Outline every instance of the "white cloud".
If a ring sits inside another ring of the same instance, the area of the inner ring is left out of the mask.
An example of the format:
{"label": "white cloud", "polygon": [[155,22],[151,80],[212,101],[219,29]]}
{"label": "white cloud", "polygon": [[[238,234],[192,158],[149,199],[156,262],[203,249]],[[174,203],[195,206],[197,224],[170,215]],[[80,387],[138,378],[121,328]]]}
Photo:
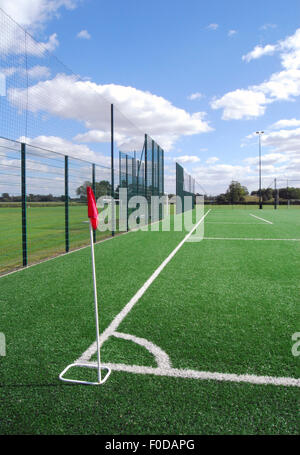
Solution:
{"label": "white cloud", "polygon": [[217,162],[218,160],[219,162],[219,158],[217,157],[211,157],[207,159],[206,162],[208,164],[213,164]]}
{"label": "white cloud", "polygon": [[264,94],[260,92],[256,92],[252,90],[244,90],[239,89],[225,94],[222,98],[216,99],[211,102],[211,107],[214,109],[218,109],[222,108],[223,112],[222,119],[226,120],[247,118],[256,117],[264,114],[265,110],[266,98]]}
{"label": "white cloud", "polygon": [[[288,161],[289,157],[281,153],[268,153],[263,155],[262,156],[262,164],[265,165],[269,165],[276,164]],[[258,157],[249,157],[244,160],[247,164],[253,165],[252,164],[258,165]]]}
{"label": "white cloud", "polygon": [[[34,36],[40,29],[44,27],[45,23],[53,18],[58,16],[59,12],[62,8],[75,9],[82,0],[0,0],[0,6],[13,20],[2,21],[1,42],[0,50],[3,55],[8,54],[25,55],[25,33],[22,27],[29,31]],[[38,43],[27,33],[27,51],[29,55],[42,56],[46,51],[53,52],[59,44],[57,34],[53,33],[45,42]]]}
{"label": "white cloud", "polygon": [[63,7],[67,9],[75,9],[80,0],[0,0],[0,7],[19,24],[27,28],[33,29],[42,25],[56,15],[58,10]]}
{"label": "white cloud", "polygon": [[59,46],[59,41],[56,33],[52,34],[47,41],[43,42],[38,42],[34,39],[27,33],[25,41],[25,33],[23,29],[13,22],[9,23],[5,22],[4,31],[1,37],[0,51],[2,55],[24,55],[26,51],[28,55],[39,57],[43,57],[46,52],[52,52]]}
{"label": "white cloud", "polygon": [[248,61],[254,58],[258,58],[263,55],[277,51],[280,51],[280,55],[282,66],[284,67],[283,71],[272,74],[269,78],[260,84],[248,87],[247,89],[239,89],[229,92],[219,99],[214,99],[211,103],[212,109],[223,109],[223,114],[222,118],[226,120],[257,117],[263,115],[267,104],[280,100],[293,101],[295,97],[300,96],[300,29],[297,29],[295,33],[284,40],[280,41],[275,45],[268,45],[263,48],[260,46],[256,46],[253,51],[242,58]]}
{"label": "white cloud", "polygon": [[215,23],[212,23],[208,25],[207,28],[207,29],[211,30],[215,30],[214,31],[218,29],[219,25]]}
{"label": "white cloud", "polygon": [[274,148],[276,152],[281,153],[287,153],[290,155],[296,155],[300,156],[300,127],[292,130],[286,130],[284,129],[266,134],[262,137],[262,142],[265,146]]}
{"label": "white cloud", "polygon": [[[50,36],[47,42],[43,43],[38,43],[38,44],[42,51],[42,53],[47,52],[45,51],[52,52],[58,47],[59,43],[56,33],[55,33],[51,35]],[[28,50],[29,54],[31,52],[29,48]],[[40,51],[37,53],[40,54]],[[34,46],[35,48],[35,45]]]}
{"label": "white cloud", "polygon": [[264,30],[273,29],[277,27],[277,25],[275,24],[269,23],[267,23],[260,27],[260,30]]}
{"label": "white cloud", "polygon": [[296,30],[295,34],[288,37],[283,41],[280,42],[279,47],[283,52],[281,54],[281,59],[283,67],[291,70],[300,68],[300,28]]}
{"label": "white cloud", "polygon": [[283,119],[276,122],[269,127],[272,129],[277,129],[293,127],[300,127],[300,121],[294,118],[292,119]]}
{"label": "white cloud", "polygon": [[233,29],[228,31],[228,36],[230,37],[235,35],[236,33],[237,35],[237,31]]}
{"label": "white cloud", "polygon": [[[262,137],[262,179],[263,187],[272,186],[276,177],[280,188],[284,180],[299,180],[300,170],[300,127],[293,130],[286,130],[266,132]],[[193,166],[192,174],[196,179],[205,189],[208,194],[218,194],[225,191],[232,180],[237,180],[243,185],[247,187],[249,191],[257,190],[258,186],[258,149],[257,136],[255,133],[246,138],[251,140],[255,146],[254,156],[246,157],[240,165],[230,164],[221,164],[214,160],[208,159],[205,164]],[[175,179],[172,173],[169,173],[168,184],[171,192],[174,192],[175,184]],[[173,187],[170,186],[172,181]]]}
{"label": "white cloud", "polygon": [[86,30],[81,30],[77,35],[77,37],[81,39],[85,39],[89,40],[91,37],[90,33]]}
{"label": "white cloud", "polygon": [[110,166],[110,157],[105,156],[100,153],[92,151],[87,145],[83,144],[77,144],[73,142],[60,137],[54,136],[47,136],[41,135],[34,138],[22,137],[18,138],[18,142],[24,142],[30,145],[41,148],[46,150],[53,151],[60,153],[64,155],[69,155],[70,157],[77,158],[98,164],[108,166]]}
{"label": "white cloud", "polygon": [[[181,135],[193,135],[208,132],[212,130],[205,118],[205,113],[199,112],[191,114],[180,108],[175,107],[167,100],[162,97],[130,87],[112,84],[104,85],[98,85],[90,81],[83,81],[76,77],[63,74],[58,74],[54,79],[39,82],[28,88],[29,110],[36,113],[46,112],[61,118],[72,119],[82,122],[89,131],[79,139],[92,142],[96,140],[102,142],[106,133],[110,130],[110,105],[112,103],[119,108],[115,110],[115,129],[118,134],[127,139],[137,136],[143,144],[143,133],[147,132],[163,147],[168,150]],[[19,106],[23,98],[27,98],[27,93],[22,89],[13,89],[8,92],[10,102]],[[63,100],[63,103],[58,103],[57,100]]]}
{"label": "white cloud", "polygon": [[252,51],[247,54],[242,56],[242,59],[248,62],[254,59],[260,58],[261,57],[265,55],[273,55],[277,48],[275,45],[267,45],[263,47],[259,45],[257,45]]}
{"label": "white cloud", "polygon": [[252,173],[251,167],[247,165],[241,166],[239,165],[213,164],[206,166],[207,165],[198,166],[193,168],[193,176],[206,190],[207,194],[217,194],[223,192],[225,192],[229,185],[232,180],[237,180],[244,185],[248,185],[251,180],[257,181],[257,177],[253,178]]}
{"label": "white cloud", "polygon": [[195,163],[201,161],[199,157],[192,155],[183,155],[185,156],[181,156],[174,158],[174,162],[175,161],[183,163]]}
{"label": "white cloud", "polygon": [[203,94],[199,93],[201,92],[197,92],[195,93],[194,93],[188,96],[189,101],[190,100],[194,100],[199,99],[203,97]]}
{"label": "white cloud", "polygon": [[24,77],[27,73],[30,80],[38,79],[39,80],[47,78],[49,78],[51,74],[50,68],[46,66],[40,65],[36,65],[32,67],[31,67],[26,70],[26,68],[21,66],[19,67],[13,67],[1,68],[0,66],[0,75],[1,73],[7,78],[8,78],[16,74],[20,74]]}
{"label": "white cloud", "polygon": [[48,67],[39,65],[37,65],[28,69],[28,75],[30,79],[40,79],[49,78],[51,74],[50,70]]}
{"label": "white cloud", "polygon": [[295,97],[300,95],[300,69],[289,69],[291,70],[281,71],[281,72],[272,74],[268,81],[263,82],[260,85],[249,87],[258,93],[262,92],[271,97],[268,101],[287,100],[291,100]]}
{"label": "white cloud", "polygon": [[254,59],[257,59],[265,55],[271,55],[276,52],[280,52],[283,67],[287,69],[295,69],[299,68],[300,64],[300,27],[293,35],[289,36],[283,40],[278,41],[276,44],[268,44],[263,47],[258,45],[250,52],[242,57],[242,59],[248,62]]}
{"label": "white cloud", "polygon": [[[266,132],[262,137],[262,152],[263,174],[273,177],[282,178],[299,179],[300,169],[300,128],[296,128],[292,130],[287,130],[283,129],[279,131]],[[248,157],[243,161],[248,165],[258,166],[258,161],[256,154],[254,157]],[[253,139],[256,134],[248,136],[248,139]]]}
{"label": "white cloud", "polygon": [[10,77],[12,76],[19,71],[19,68],[11,66],[5,68],[4,67],[0,67],[0,72],[6,77]]}

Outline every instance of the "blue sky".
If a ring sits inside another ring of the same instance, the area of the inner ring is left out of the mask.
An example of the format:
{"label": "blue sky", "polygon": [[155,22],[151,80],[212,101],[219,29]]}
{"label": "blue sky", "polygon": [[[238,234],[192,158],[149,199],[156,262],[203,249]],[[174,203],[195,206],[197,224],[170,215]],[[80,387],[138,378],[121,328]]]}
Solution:
{"label": "blue sky", "polygon": [[[174,192],[174,175],[176,158],[205,187],[207,192],[215,194],[225,190],[232,179],[238,180],[251,190],[257,188],[257,163],[258,141],[254,131],[265,130],[262,140],[263,154],[263,182],[267,187],[274,178],[300,179],[300,2],[296,0],[213,0],[206,2],[199,0],[117,0],[113,1],[89,0],[0,0],[0,6],[34,35],[36,39],[49,44],[48,48],[76,74],[86,81],[86,86],[77,86],[78,103],[90,103],[89,90],[95,90],[115,104],[138,129],[149,134],[166,149],[166,190]],[[57,130],[50,135],[83,146],[82,153],[79,146],[76,153],[84,158],[94,158],[93,152],[104,162],[109,153],[109,145],[103,138],[104,125],[94,121],[96,105],[82,112],[72,99],[62,116],[76,121],[70,134],[57,123]],[[63,97],[72,80],[60,81],[61,92],[52,84],[55,95]],[[36,130],[30,141],[39,145],[39,136]],[[43,82],[54,76],[43,74]],[[56,115],[55,106],[48,113]]]}

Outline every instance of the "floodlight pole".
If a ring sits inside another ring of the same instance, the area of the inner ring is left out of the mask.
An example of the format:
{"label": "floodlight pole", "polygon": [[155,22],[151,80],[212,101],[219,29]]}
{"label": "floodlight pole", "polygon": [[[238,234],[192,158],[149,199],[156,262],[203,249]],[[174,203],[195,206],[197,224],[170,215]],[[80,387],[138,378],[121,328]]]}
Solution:
{"label": "floodlight pole", "polygon": [[262,198],[261,177],[262,177],[261,172],[261,135],[264,134],[264,131],[258,131],[255,133],[259,135],[259,209],[262,209],[263,207],[262,202]]}

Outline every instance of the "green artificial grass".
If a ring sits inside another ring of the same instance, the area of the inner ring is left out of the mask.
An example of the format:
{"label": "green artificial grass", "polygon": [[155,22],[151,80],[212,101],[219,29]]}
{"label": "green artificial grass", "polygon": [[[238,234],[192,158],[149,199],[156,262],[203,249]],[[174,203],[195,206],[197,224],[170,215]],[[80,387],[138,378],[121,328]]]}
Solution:
{"label": "green artificial grass", "polygon": [[[95,341],[95,332],[90,252],[88,248],[35,266],[0,279],[1,332],[6,335],[7,355],[0,358],[0,434],[295,434],[299,432],[297,418],[299,389],[294,387],[257,385],[154,376],[113,371],[104,386],[66,385],[58,380],[59,373],[82,354]],[[118,331],[144,338],[156,344],[168,354],[174,368],[184,368],[211,372],[299,377],[298,358],[292,356],[292,333],[299,331],[297,306],[299,298],[299,242],[224,240],[204,240],[200,242],[185,243],[120,325]],[[101,333],[183,238],[187,232],[139,232],[127,234],[95,246],[99,303],[100,328]],[[300,238],[299,210],[251,210],[214,207],[206,218],[205,237],[244,238]],[[148,351],[134,343],[111,337],[104,345],[101,352],[103,361],[156,367],[155,359]],[[67,376],[91,379],[97,372],[74,368]],[[249,212],[275,222],[268,226],[249,216]]]}

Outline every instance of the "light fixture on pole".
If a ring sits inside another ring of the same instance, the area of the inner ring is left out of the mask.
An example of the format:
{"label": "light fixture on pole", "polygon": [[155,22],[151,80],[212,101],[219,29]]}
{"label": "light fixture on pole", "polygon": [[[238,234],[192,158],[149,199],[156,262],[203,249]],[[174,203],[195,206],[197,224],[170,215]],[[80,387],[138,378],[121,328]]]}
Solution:
{"label": "light fixture on pole", "polygon": [[264,134],[264,131],[258,131],[255,133],[259,135],[259,208],[261,209],[263,208],[262,203],[262,196],[261,179],[261,143],[261,135]]}

